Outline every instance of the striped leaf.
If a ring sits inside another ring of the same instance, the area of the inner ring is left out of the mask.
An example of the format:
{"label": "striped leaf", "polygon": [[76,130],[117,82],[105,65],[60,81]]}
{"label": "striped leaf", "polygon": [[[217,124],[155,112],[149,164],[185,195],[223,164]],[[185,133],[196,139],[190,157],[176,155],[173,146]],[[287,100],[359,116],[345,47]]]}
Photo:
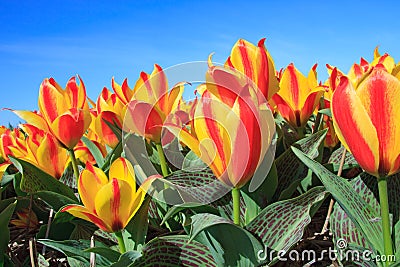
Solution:
{"label": "striped leaf", "polygon": [[363,234],[369,245],[377,252],[383,253],[383,242],[381,234],[382,230],[381,224],[372,223],[380,214],[360,196],[357,193],[349,182],[342,178],[337,176],[330,172],[320,164],[312,160],[299,150],[295,148],[291,148],[294,152],[318,177],[327,189],[332,195],[338,203],[345,211],[352,221]]}
{"label": "striped leaf", "polygon": [[194,240],[189,242],[189,236],[181,235],[158,237],[152,240],[143,247],[142,252],[142,257],[137,260],[133,266],[151,267],[154,266],[174,267],[179,266],[187,267],[204,266],[217,266],[214,259],[209,250],[206,246]]}
{"label": "striped leaf", "polygon": [[325,198],[327,193],[323,187],[315,187],[305,193],[295,198],[290,199],[274,203],[262,210],[260,214],[247,225],[245,228],[259,238],[267,248],[276,251],[282,250],[287,251],[302,238],[304,230],[311,221],[311,218],[314,214],[319,206]]}

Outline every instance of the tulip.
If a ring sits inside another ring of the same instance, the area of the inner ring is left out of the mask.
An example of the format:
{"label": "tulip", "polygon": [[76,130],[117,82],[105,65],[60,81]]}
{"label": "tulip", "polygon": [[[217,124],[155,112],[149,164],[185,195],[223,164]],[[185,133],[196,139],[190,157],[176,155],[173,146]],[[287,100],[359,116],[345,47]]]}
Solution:
{"label": "tulip", "polygon": [[266,100],[270,100],[272,97],[279,89],[278,81],[275,75],[274,61],[267,50],[264,44],[266,38],[262,38],[256,46],[246,40],[240,39],[237,41],[232,49],[231,53],[225,64],[226,65],[239,71],[252,80],[257,86],[262,93]]}
{"label": "tulip", "polygon": [[20,157],[26,155],[26,147],[25,138],[21,131],[18,129],[11,130],[3,126],[0,129],[0,157],[1,161],[0,166],[0,182],[4,173],[11,164],[11,161],[9,160],[9,156]]}
{"label": "tulip", "polygon": [[57,179],[60,179],[63,174],[69,160],[68,155],[64,148],[60,146],[59,142],[57,140],[54,136],[39,129],[32,125],[24,124],[20,126],[27,135],[26,140],[26,155],[18,157],[28,161],[39,168],[52,176]]}
{"label": "tulip", "polygon": [[334,126],[339,139],[342,143],[352,154],[362,168],[367,172],[377,177],[379,192],[384,239],[385,251],[385,255],[393,255],[390,230],[387,191],[387,177],[399,171],[400,169],[400,127],[399,123],[400,113],[400,85],[399,76],[394,76],[390,74],[383,64],[378,64],[370,70],[362,81],[354,87],[350,79],[344,76],[340,78],[340,82],[333,95],[332,102],[332,110]]}
{"label": "tulip", "polygon": [[307,78],[298,71],[293,64],[289,64],[287,68],[285,69],[279,82],[280,90],[272,98],[277,106],[278,111],[286,121],[296,128],[300,128],[304,126],[317,107],[320,99],[325,91],[324,87],[318,85],[316,70],[317,65],[315,64],[310,71]]}
{"label": "tulip", "polygon": [[258,102],[260,93],[257,88],[252,87],[245,78],[232,70],[211,66],[207,73],[206,79],[207,83],[198,90],[202,95],[195,108],[193,128],[190,132],[185,128],[170,124],[165,127],[173,133],[210,167],[217,178],[225,184],[232,187],[232,195],[234,199],[234,222],[239,225],[239,214],[240,188],[250,180],[263,159],[270,144],[275,131],[275,123],[271,112],[265,102]]}
{"label": "tulip", "polygon": [[157,143],[161,143],[161,137],[162,127],[168,115],[169,115],[175,111],[181,98],[183,91],[183,84],[179,84],[175,86],[169,91],[168,82],[165,74],[161,67],[156,64],[152,73],[148,74],[144,72],[140,73],[140,77],[136,83],[134,90],[135,93],[131,101],[128,105],[128,113],[125,123],[130,130],[143,136],[148,139]]}
{"label": "tulip", "polygon": [[92,112],[93,118],[91,127],[97,135],[104,143],[113,148],[119,143],[119,139],[113,131],[108,124],[115,125],[122,130],[122,123],[124,116],[125,110],[125,106],[115,93],[113,94],[106,88],[104,88],[101,93],[97,100],[96,109]]}
{"label": "tulip", "polygon": [[144,137],[149,141],[153,141],[156,145],[157,150],[159,155],[162,172],[164,177],[168,175],[168,168],[161,144],[161,137],[163,125],[169,115],[175,111],[182,96],[184,85],[183,83],[179,83],[170,90],[169,90],[167,78],[164,72],[160,66],[155,64],[153,72],[149,74],[142,72],[134,88],[134,94],[131,101],[128,104],[127,113],[124,122],[124,128],[128,131],[134,132]]}
{"label": "tulip", "polygon": [[78,191],[83,205],[69,205],[60,210],[63,212],[68,212],[74,216],[91,222],[103,230],[109,232],[119,232],[124,229],[140,207],[144,199],[145,192],[142,187],[136,189],[136,183],[133,168],[130,162],[123,158],[119,158],[111,164],[108,178],[102,170],[89,164],[85,168],[80,175],[78,186]]}
{"label": "tulip", "polygon": [[81,84],[77,85],[75,77],[73,77],[68,81],[65,91],[60,87],[53,78],[47,79],[44,80],[41,85],[39,95],[39,109],[51,132],[66,148],[71,149],[77,144],[89,126],[91,121],[88,104],[86,98],[86,91],[82,80],[79,78]]}

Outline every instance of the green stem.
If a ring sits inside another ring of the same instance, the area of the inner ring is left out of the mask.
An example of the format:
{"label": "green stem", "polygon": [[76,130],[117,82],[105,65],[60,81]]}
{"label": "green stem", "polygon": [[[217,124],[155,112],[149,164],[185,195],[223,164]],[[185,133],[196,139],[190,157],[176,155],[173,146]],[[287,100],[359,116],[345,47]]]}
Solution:
{"label": "green stem", "polygon": [[305,138],[304,137],[304,127],[299,127],[295,130],[297,130],[297,132],[299,139]]}
{"label": "green stem", "polygon": [[162,174],[165,178],[168,174],[168,169],[167,164],[163,150],[162,145],[160,143],[156,143],[156,145],[157,151],[159,155],[161,168],[162,172]]}
{"label": "green stem", "polygon": [[393,253],[393,249],[392,245],[391,234],[390,220],[389,213],[388,194],[387,185],[387,177],[381,177],[383,178],[378,178],[378,184],[380,203],[381,213],[384,242],[384,252],[388,259],[392,258]]}
{"label": "green stem", "polygon": [[120,231],[114,233],[118,241],[119,249],[121,254],[125,253],[126,251],[126,249],[124,241],[122,234],[122,232]]}
{"label": "green stem", "polygon": [[233,220],[236,225],[240,226],[240,189],[235,187],[233,188],[232,189],[233,209]]}
{"label": "green stem", "polygon": [[76,180],[78,183],[79,177],[79,171],[76,156],[75,158],[74,150],[72,149],[68,149],[68,151],[71,161],[74,173],[75,178],[76,176]]}
{"label": "green stem", "polygon": [[[321,123],[323,119],[322,113],[318,112],[316,117],[314,126],[313,133],[318,132],[321,125],[322,127],[323,125],[323,123]],[[320,101],[319,102],[319,111],[325,108],[324,101],[324,97],[321,97]]]}

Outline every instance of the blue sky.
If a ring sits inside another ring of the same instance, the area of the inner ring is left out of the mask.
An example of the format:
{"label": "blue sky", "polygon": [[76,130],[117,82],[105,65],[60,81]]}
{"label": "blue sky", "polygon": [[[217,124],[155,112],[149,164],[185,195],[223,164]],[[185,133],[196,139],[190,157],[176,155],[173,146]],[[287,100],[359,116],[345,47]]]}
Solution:
{"label": "blue sky", "polygon": [[[315,62],[319,63],[318,72],[321,79],[327,78],[325,63],[337,66],[346,72],[354,62],[358,62],[361,56],[371,61],[373,49],[379,44],[381,52],[389,52],[398,63],[400,57],[399,4],[394,1],[255,1],[251,3],[244,1],[97,1],[72,0],[56,1],[11,1],[0,0],[0,78],[0,107],[36,110],[39,85],[45,77],[54,77],[62,87],[72,75],[78,74],[83,78],[89,96],[94,100],[104,86],[111,88],[111,76],[120,82],[127,77],[132,87],[141,71],[151,72],[155,62],[167,68],[183,62],[206,60],[210,52],[215,52],[213,59],[217,62],[224,62],[235,42],[241,37],[256,44],[260,38],[267,37],[266,45],[278,70],[292,62],[305,74]],[[10,122],[15,125],[20,119],[8,111],[0,111],[0,124],[6,125]]]}

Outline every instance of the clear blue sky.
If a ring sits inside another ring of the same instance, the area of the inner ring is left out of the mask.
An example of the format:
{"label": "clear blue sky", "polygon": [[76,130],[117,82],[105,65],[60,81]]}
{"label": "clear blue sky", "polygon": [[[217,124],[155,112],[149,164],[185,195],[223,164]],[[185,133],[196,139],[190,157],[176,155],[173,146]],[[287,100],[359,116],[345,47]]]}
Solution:
{"label": "clear blue sky", "polygon": [[[78,74],[83,78],[90,98],[95,99],[104,86],[111,88],[111,76],[121,83],[126,76],[132,87],[141,71],[151,72],[154,62],[166,67],[189,61],[206,60],[210,52],[215,52],[214,61],[224,62],[237,38],[244,38],[254,43],[263,37],[267,38],[266,45],[272,56],[278,69],[292,62],[305,74],[315,62],[319,63],[319,78],[327,78],[325,64],[332,64],[347,72],[350,66],[362,56],[370,60],[375,46],[379,44],[381,52],[389,52],[398,63],[400,58],[399,3],[386,1],[257,1],[250,3],[243,1],[218,2],[212,1],[95,1],[80,0],[26,1],[0,0],[0,88],[1,92],[0,107],[37,110],[37,98],[40,82],[47,77],[53,77],[63,86],[71,76]],[[9,111],[0,111],[0,124],[16,123],[20,120]]]}

